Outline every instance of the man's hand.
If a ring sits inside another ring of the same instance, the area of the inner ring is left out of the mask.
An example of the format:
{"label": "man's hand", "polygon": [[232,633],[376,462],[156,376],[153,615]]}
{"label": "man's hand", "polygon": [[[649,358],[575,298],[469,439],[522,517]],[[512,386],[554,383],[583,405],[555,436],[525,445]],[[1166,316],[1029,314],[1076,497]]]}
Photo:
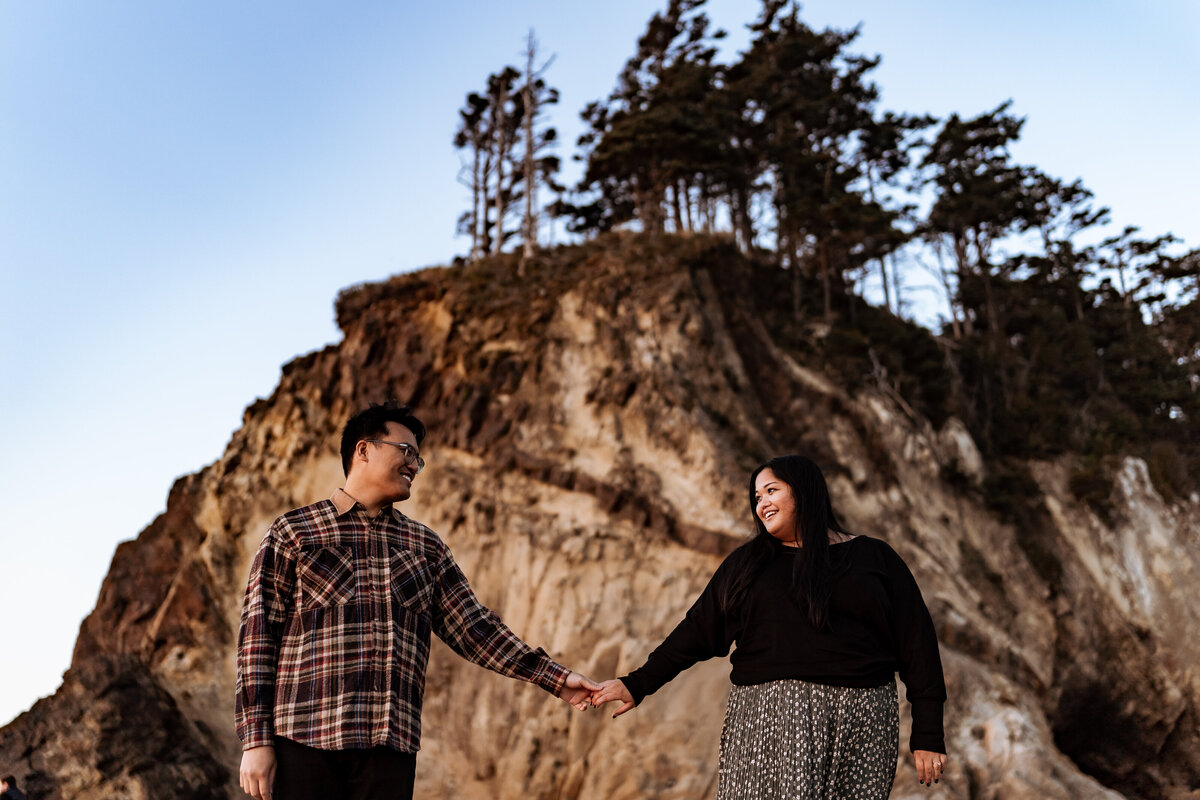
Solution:
{"label": "man's hand", "polygon": [[937,783],[944,772],[946,758],[945,754],[922,750],[914,750],[913,754],[919,782],[927,786]]}
{"label": "man's hand", "polygon": [[277,764],[273,746],[262,746],[243,751],[240,769],[240,786],[249,795],[257,800],[272,800],[273,788]]}
{"label": "man's hand", "polygon": [[613,715],[613,719],[635,707],[633,698],[624,683],[617,678],[601,683],[597,691],[593,692],[591,699],[592,705],[598,707],[608,702],[619,700],[622,704]]}
{"label": "man's hand", "polygon": [[599,689],[600,685],[579,673],[572,671],[568,675],[563,687],[558,693],[558,697],[571,705],[580,711],[586,711],[589,706],[589,700],[595,690]]}

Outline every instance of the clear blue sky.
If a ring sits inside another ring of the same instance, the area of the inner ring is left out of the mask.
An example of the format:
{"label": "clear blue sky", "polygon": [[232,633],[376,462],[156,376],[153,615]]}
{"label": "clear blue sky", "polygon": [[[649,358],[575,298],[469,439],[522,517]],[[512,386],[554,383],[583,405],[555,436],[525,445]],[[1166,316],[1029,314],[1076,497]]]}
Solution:
{"label": "clear blue sky", "polygon": [[[455,179],[460,161],[450,142],[464,96],[506,63],[519,63],[525,33],[533,25],[545,53],[557,55],[548,77],[563,99],[552,113],[570,157],[581,106],[609,93],[655,2],[309,2],[0,0],[0,531],[0,636],[6,656],[0,691],[0,724],[56,688],[83,616],[92,608],[115,544],[136,534],[161,510],[172,479],[217,459],[248,403],[272,390],[284,361],[337,340],[331,303],[339,287],[449,260],[467,248],[453,226],[468,197]],[[805,4],[805,18],[814,27],[865,25],[859,51],[882,54],[883,109],[973,114],[1014,97],[1016,112],[1030,118],[1016,157],[1065,179],[1083,178],[1118,221],[1200,242],[1197,206],[1200,54],[1200,6],[1191,0],[971,3],[822,0]],[[740,49],[758,3],[711,0],[710,14]]]}

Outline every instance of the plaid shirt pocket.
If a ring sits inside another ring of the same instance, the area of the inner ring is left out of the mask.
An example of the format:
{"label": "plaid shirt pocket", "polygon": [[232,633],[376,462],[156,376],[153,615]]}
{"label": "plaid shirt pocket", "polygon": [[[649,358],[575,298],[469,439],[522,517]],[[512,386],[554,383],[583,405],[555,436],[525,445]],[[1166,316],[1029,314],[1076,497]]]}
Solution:
{"label": "plaid shirt pocket", "polygon": [[345,604],[353,599],[356,587],[352,551],[348,546],[330,546],[311,551],[301,551],[296,566],[298,582],[301,594],[301,608],[308,609]]}
{"label": "plaid shirt pocket", "polygon": [[433,577],[428,562],[411,551],[400,548],[392,547],[390,551],[390,566],[392,591],[396,601],[409,610],[416,613],[430,613],[430,605],[433,593]]}

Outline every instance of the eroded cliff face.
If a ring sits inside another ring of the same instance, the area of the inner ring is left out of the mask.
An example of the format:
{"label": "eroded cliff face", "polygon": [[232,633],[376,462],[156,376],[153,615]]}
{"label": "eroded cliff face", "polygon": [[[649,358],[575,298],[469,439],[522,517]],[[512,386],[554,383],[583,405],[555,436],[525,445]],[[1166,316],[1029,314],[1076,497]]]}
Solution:
{"label": "eroded cliff face", "polygon": [[[753,466],[775,452],[807,451],[827,466],[836,505],[850,529],[888,540],[914,569],[939,630],[950,694],[946,715],[951,768],[932,790],[918,785],[904,749],[894,797],[1024,798],[1195,797],[1200,781],[1200,507],[1164,505],[1138,461],[1127,461],[1114,488],[1114,522],[1107,526],[1070,496],[1066,461],[1030,465],[1043,493],[1035,529],[1004,524],[986,509],[980,491],[945,481],[948,466],[977,483],[986,469],[963,426],[952,419],[938,431],[877,388],[847,392],[763,322],[772,291],[743,291],[752,282],[773,281],[719,241],[678,240],[667,251],[637,240],[612,240],[604,246],[561,250],[520,278],[508,259],[457,270],[429,270],[343,293],[338,309],[345,340],[287,365],[275,394],[250,406],[221,460],[175,484],[165,514],[117,552],[94,613],[84,622],[64,686],[0,732],[0,762],[21,773],[37,798],[234,798],[239,748],[232,729],[233,649],[246,573],[261,536],[276,514],[326,496],[342,482],[336,440],[344,418],[365,404],[392,396],[412,401],[432,431],[423,448],[429,463],[404,511],[442,533],[481,597],[520,635],[575,668],[601,679],[635,668],[684,613],[720,561],[751,530],[743,481]],[[618,721],[602,713],[578,714],[544,693],[469,665],[438,643],[430,662],[417,795],[430,798],[702,798],[711,796],[729,670],[724,660],[698,665]]]}

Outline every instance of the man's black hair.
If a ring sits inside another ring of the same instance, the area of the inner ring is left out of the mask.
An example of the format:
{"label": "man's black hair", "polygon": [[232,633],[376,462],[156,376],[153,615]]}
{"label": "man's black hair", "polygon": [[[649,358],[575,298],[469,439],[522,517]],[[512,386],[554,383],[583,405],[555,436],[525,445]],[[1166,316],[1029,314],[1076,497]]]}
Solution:
{"label": "man's black hair", "polygon": [[387,424],[394,422],[408,428],[413,434],[418,444],[422,442],[426,432],[424,425],[413,413],[411,408],[394,400],[390,400],[382,404],[374,404],[352,416],[347,422],[342,433],[340,449],[344,474],[349,475],[355,448],[358,442],[367,439],[380,438],[387,435]]}
{"label": "man's black hair", "polygon": [[6,783],[9,788],[19,788],[16,779],[13,775],[9,775],[2,778],[0,778],[0,782]]}

